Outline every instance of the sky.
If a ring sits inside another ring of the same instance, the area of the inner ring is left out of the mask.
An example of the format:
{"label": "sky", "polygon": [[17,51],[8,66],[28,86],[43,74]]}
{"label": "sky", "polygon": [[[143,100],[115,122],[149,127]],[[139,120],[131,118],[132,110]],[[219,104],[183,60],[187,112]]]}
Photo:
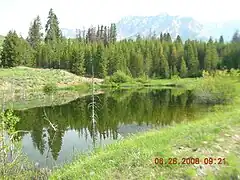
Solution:
{"label": "sky", "polygon": [[9,30],[13,29],[24,36],[27,34],[31,21],[38,15],[40,16],[43,25],[45,25],[49,9],[52,7],[60,22],[60,28],[77,28],[88,27],[92,25],[102,24],[107,25],[112,22],[116,22],[125,16],[148,16],[157,15],[163,13],[167,13],[171,15],[189,16],[203,23],[210,22],[218,22],[232,20],[240,20],[239,5],[237,0],[220,1],[214,0],[135,0],[0,0],[0,35],[6,35]]}

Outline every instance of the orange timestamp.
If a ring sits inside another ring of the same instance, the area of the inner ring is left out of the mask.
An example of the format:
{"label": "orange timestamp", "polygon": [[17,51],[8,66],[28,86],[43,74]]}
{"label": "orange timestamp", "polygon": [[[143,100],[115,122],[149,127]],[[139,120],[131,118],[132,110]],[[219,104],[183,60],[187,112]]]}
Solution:
{"label": "orange timestamp", "polygon": [[209,157],[203,158],[194,158],[190,157],[186,158],[165,158],[157,157],[155,158],[154,159],[154,163],[157,165],[164,165],[168,164],[171,165],[180,164],[178,165],[187,164],[206,164],[210,165],[215,164],[226,164],[225,158],[218,157],[218,158]]}

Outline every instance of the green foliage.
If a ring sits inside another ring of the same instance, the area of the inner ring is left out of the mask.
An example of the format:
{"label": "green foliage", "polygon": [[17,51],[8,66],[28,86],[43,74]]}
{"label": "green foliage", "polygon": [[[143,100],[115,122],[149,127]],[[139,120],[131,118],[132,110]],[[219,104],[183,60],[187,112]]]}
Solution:
{"label": "green foliage", "polygon": [[17,134],[21,132],[16,130],[16,125],[20,122],[20,118],[14,115],[12,110],[8,110],[0,113],[0,166],[0,175],[1,179],[14,179],[18,178],[16,179],[43,178],[47,178],[48,175],[47,172],[37,171],[35,170],[33,165],[22,152],[22,147],[19,139],[17,135]]}
{"label": "green foliage", "polygon": [[216,47],[211,38],[210,39],[207,45],[206,52],[204,60],[204,69],[210,71],[210,70],[214,70],[218,67],[217,66],[219,59]]}
{"label": "green foliage", "polygon": [[8,110],[8,111],[0,113],[0,153],[0,173],[2,178],[4,179],[10,176],[16,175],[20,173],[20,169],[21,163],[24,163],[22,155],[19,156],[18,154],[21,149],[19,149],[19,143],[18,139],[15,138],[16,132],[17,134],[16,128],[16,124],[21,120],[17,117],[13,115],[13,111],[12,110]]}
{"label": "green foliage", "polygon": [[34,50],[38,50],[38,49],[40,45],[42,40],[42,36],[43,34],[41,32],[42,27],[41,26],[41,21],[39,16],[37,16],[34,20],[29,29],[27,40],[31,46]]}
{"label": "green foliage", "polygon": [[50,83],[48,84],[46,84],[43,88],[43,92],[47,94],[54,93],[56,92],[57,88],[56,84]]}
{"label": "green foliage", "polygon": [[121,71],[118,71],[114,73],[113,76],[112,75],[109,81],[111,82],[118,83],[124,83],[128,82],[132,80],[132,78]]}
{"label": "green foliage", "polygon": [[173,80],[180,80],[181,78],[177,75],[175,75],[170,78]]}
{"label": "green foliage", "polygon": [[185,61],[182,56],[181,60],[180,69],[180,77],[184,78],[185,77],[187,76],[187,69]]}
{"label": "green foliage", "polygon": [[232,79],[228,77],[228,73],[224,72],[215,72],[214,74],[210,74],[210,73],[204,71],[203,74],[204,79],[199,84],[196,88],[194,92],[194,94],[196,97],[198,102],[202,103],[213,104],[220,104],[231,103],[234,99],[236,96],[236,88],[235,84]]}
{"label": "green foliage", "polygon": [[13,67],[21,65],[30,66],[35,66],[33,50],[29,44],[21,37],[18,37],[18,36],[15,31],[9,31],[9,32],[5,38],[4,42],[3,43],[3,48],[1,52],[1,65],[4,67]]}
{"label": "green foliage", "polygon": [[144,76],[137,78],[136,81],[144,84],[144,83],[148,83],[149,81],[148,76],[144,75]]}

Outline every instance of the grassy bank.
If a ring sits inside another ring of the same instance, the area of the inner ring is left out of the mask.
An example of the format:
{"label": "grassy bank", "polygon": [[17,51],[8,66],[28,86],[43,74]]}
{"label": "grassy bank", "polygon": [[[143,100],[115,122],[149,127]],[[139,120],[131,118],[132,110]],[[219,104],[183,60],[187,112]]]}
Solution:
{"label": "grassy bank", "polygon": [[[59,88],[66,88],[70,86],[78,86],[86,84],[84,83],[88,83],[92,80],[90,78],[86,78],[78,76],[63,70],[57,69],[42,69],[23,67],[14,67],[16,68],[6,69],[1,69],[0,74],[0,90],[3,90],[8,91],[13,89],[14,91],[29,90],[40,90],[45,86],[49,84],[53,84],[57,86]],[[97,82],[102,81],[99,79],[94,79],[96,83]]]}
{"label": "grassy bank", "polygon": [[[227,105],[215,105],[214,111],[208,113],[200,118],[188,123],[186,122],[159,130],[152,131],[141,134],[137,134],[117,143],[108,146],[104,149],[98,149],[90,155],[81,155],[74,160],[74,162],[54,171],[49,179],[187,179],[229,179],[230,177],[237,179],[240,175],[240,143],[240,99],[239,95],[240,89],[239,76],[235,78],[217,79],[216,81],[211,78],[203,79],[199,79],[195,81],[194,85],[202,88],[200,92],[203,101],[208,100],[207,103],[215,103],[229,101],[229,96],[225,93],[228,85],[232,87],[236,87],[238,96],[234,93],[234,99],[231,99],[231,103]],[[199,164],[181,164],[183,158],[190,158],[188,157],[199,158],[202,162],[206,158],[216,158],[212,165],[201,162]],[[155,158],[162,158],[168,163],[161,165],[157,165],[153,162]],[[177,164],[168,164],[170,158],[177,158]],[[218,164],[218,158],[225,158],[225,164]],[[193,84],[187,85],[187,87],[192,88]],[[218,84],[210,84],[215,82]]]}

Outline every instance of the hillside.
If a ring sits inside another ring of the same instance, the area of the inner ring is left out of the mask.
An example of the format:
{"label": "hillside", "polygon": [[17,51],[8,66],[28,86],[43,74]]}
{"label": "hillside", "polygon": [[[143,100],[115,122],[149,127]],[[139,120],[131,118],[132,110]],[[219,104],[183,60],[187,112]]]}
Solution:
{"label": "hillside", "polygon": [[[16,68],[6,69],[1,69],[0,74],[0,90],[4,90],[8,91],[12,89],[13,87],[14,91],[18,90],[21,90],[42,89],[46,84],[51,83],[55,84],[59,87],[64,87],[83,84],[84,83],[89,82],[92,80],[90,78],[80,77],[78,76],[63,70],[55,69],[40,69],[24,67],[14,67]],[[95,79],[95,82],[100,82],[103,80],[99,79]]]}

